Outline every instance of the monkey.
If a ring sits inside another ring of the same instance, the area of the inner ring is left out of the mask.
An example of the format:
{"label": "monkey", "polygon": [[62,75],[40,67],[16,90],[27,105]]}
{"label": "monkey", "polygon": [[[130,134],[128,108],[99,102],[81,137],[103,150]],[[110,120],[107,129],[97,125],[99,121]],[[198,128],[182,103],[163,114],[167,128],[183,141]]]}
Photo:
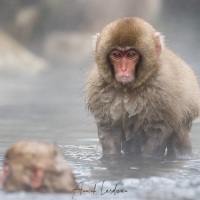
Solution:
{"label": "monkey", "polygon": [[200,94],[197,79],[190,66],[164,45],[164,36],[158,32],[147,22],[140,18],[134,17],[126,17],[117,20],[105,26],[101,32],[96,35],[95,50],[95,65],[90,69],[86,83],[86,102],[91,113],[94,116],[98,131],[98,136],[102,147],[103,155],[127,153],[139,156],[145,159],[180,159],[192,156],[192,147],[189,134],[191,130],[193,120],[199,116],[200,110]]}
{"label": "monkey", "polygon": [[74,176],[71,168],[64,160],[54,145],[41,142],[20,141],[12,145],[6,152],[3,166],[3,170],[0,174],[0,182],[3,189],[9,192],[14,192],[22,190],[29,192],[41,192],[45,193],[50,192],[50,193],[57,192],[68,193],[72,193],[73,188],[76,188],[76,184]]}

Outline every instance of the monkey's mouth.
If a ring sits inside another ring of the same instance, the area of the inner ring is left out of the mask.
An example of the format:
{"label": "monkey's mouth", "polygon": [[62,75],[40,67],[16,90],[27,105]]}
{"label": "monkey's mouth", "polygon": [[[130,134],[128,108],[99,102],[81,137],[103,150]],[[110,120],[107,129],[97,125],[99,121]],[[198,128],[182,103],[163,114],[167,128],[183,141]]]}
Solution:
{"label": "monkey's mouth", "polygon": [[116,80],[121,83],[126,84],[131,82],[135,79],[134,78],[133,76],[125,75],[116,75]]}

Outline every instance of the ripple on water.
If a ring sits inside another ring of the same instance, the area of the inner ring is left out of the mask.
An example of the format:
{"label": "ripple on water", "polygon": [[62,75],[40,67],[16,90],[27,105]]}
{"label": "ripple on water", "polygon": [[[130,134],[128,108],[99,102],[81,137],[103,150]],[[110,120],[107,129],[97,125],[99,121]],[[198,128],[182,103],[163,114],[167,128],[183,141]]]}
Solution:
{"label": "ripple on water", "polygon": [[77,158],[81,160],[90,161],[99,160],[101,156],[101,149],[99,145],[59,145],[63,152],[66,157]]}

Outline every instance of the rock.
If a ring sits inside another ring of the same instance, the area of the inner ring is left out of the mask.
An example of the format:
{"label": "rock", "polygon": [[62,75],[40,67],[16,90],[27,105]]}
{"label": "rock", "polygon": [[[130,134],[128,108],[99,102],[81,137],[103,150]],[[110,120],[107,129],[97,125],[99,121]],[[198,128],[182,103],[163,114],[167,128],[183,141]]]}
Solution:
{"label": "rock", "polygon": [[41,19],[41,12],[38,6],[31,5],[31,6],[22,7],[17,13],[14,19],[12,26],[12,31],[15,37],[20,40],[21,43],[29,41],[35,32],[36,30],[37,25]]}
{"label": "rock", "polygon": [[0,70],[11,71],[15,70],[20,71],[26,71],[32,73],[37,73],[43,70],[47,67],[47,62],[43,59],[35,55],[28,50],[17,42],[17,41],[7,34],[1,30],[0,31]]}
{"label": "rock", "polygon": [[92,44],[92,34],[85,33],[71,32],[54,32],[47,35],[47,36],[44,42],[44,55],[48,58],[52,60],[57,62],[68,63],[82,63],[87,60],[88,60],[88,56],[91,54]]}

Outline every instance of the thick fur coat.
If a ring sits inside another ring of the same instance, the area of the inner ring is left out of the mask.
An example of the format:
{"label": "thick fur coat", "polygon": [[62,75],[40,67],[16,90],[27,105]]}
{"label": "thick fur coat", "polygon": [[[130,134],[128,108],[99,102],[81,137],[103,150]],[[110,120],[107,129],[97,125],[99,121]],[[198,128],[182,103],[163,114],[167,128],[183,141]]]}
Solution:
{"label": "thick fur coat", "polygon": [[[156,151],[158,147],[162,147],[162,153],[157,153],[162,155],[168,146],[168,152],[173,152],[173,154],[184,154],[185,151],[191,152],[191,148],[188,134],[192,125],[192,121],[198,117],[200,112],[200,98],[199,87],[195,76],[190,67],[170,50],[164,46],[160,35],[156,33],[153,27],[144,21],[138,18],[126,18],[116,21],[105,27],[97,38],[96,49],[96,64],[90,71],[87,82],[86,95],[88,105],[91,112],[95,117],[99,133],[100,140],[104,147],[104,139],[112,140],[108,135],[116,135],[112,130],[117,125],[121,129],[121,142],[125,143],[132,140],[131,147],[125,148],[125,151],[135,152],[139,152],[143,155],[149,151],[151,156],[157,155]],[[111,49],[116,46],[125,46],[134,47],[139,53],[141,57],[137,67],[136,78],[132,83],[124,85],[115,80],[111,63],[109,62],[108,55]],[[109,124],[110,130],[107,134],[101,133],[106,129]],[[153,144],[148,145],[148,139],[153,137]],[[112,153],[117,153],[114,151],[108,151]]]}

